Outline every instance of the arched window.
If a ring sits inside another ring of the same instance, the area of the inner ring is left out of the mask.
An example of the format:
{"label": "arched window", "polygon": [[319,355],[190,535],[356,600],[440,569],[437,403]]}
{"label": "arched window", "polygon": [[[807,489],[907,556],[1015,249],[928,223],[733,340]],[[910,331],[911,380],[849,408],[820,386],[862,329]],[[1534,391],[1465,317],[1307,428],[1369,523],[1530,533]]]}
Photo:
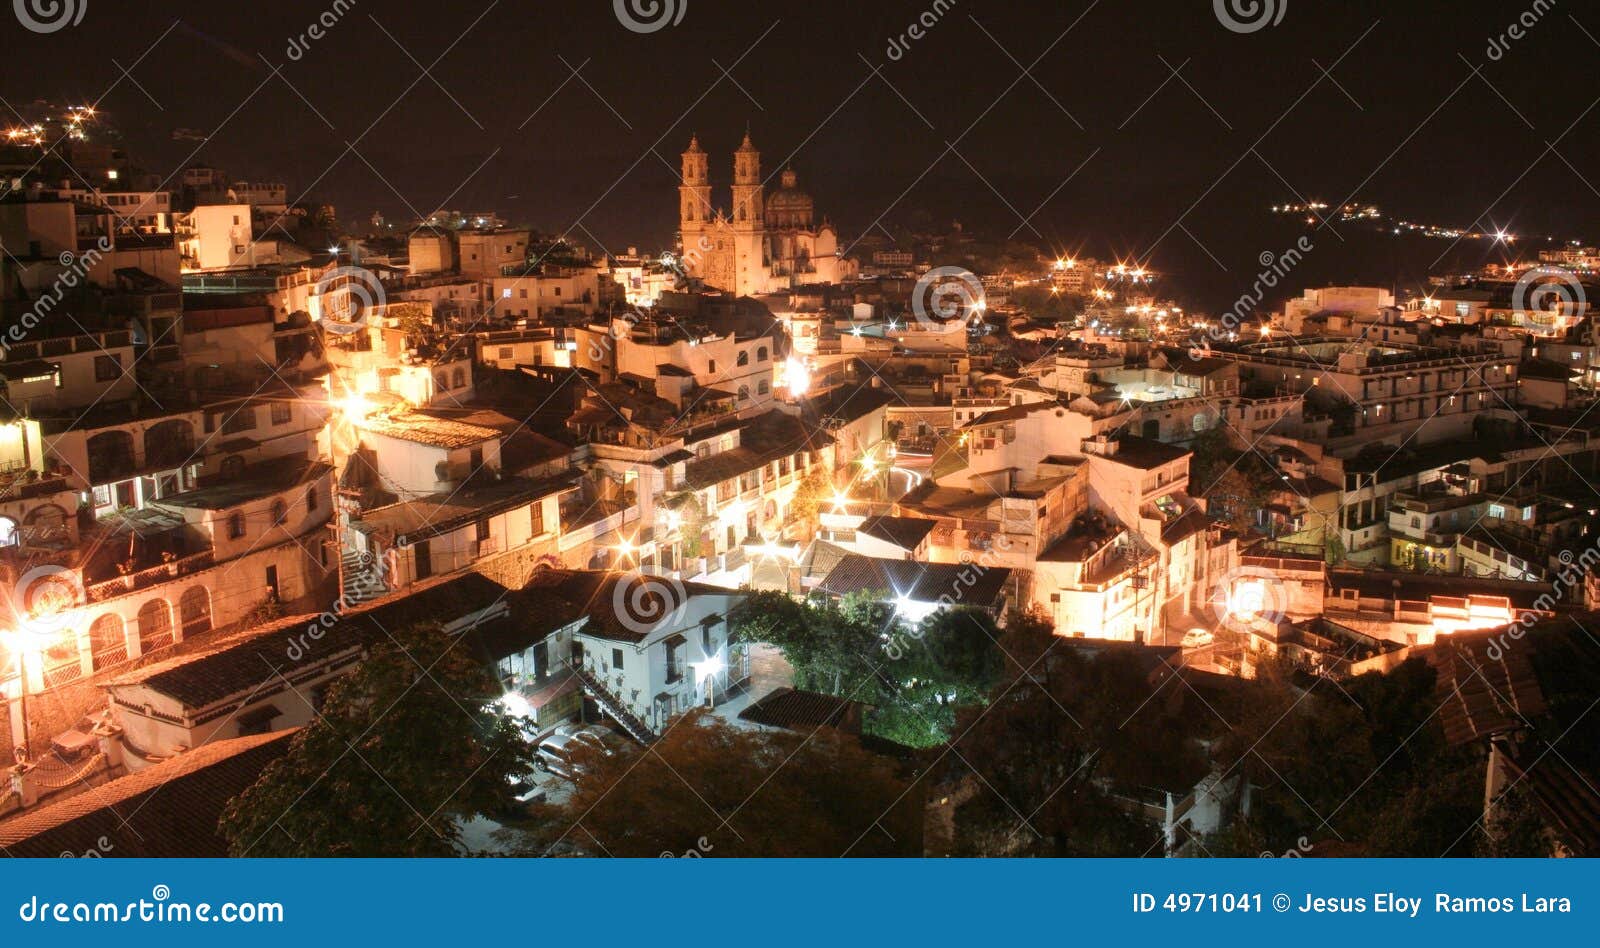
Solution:
{"label": "arched window", "polygon": [[127,643],[124,623],[120,616],[113,614],[105,614],[94,620],[89,629],[90,644],[93,668],[97,671],[125,661],[127,656]]}
{"label": "arched window", "polygon": [[452,388],[459,389],[465,387],[466,383],[465,371],[461,368],[455,368],[452,374]]}
{"label": "arched window", "polygon": [[756,357],[758,362],[764,362],[769,360],[769,350],[765,345],[757,348],[757,353]]}
{"label": "arched window", "polygon": [[288,517],[288,506],[281,498],[273,501],[271,509],[272,513],[272,524],[275,526],[280,526],[284,524]]}
{"label": "arched window", "polygon": [[132,474],[135,469],[134,443],[132,435],[125,431],[111,430],[91,436],[87,442],[90,481],[94,484],[103,484]]}
{"label": "arched window", "polygon": [[738,390],[738,399],[742,401],[744,400],[748,400],[750,396],[750,391],[748,385],[741,385]]}
{"label": "arched window", "polygon": [[152,426],[144,432],[145,466],[150,467],[176,467],[189,463],[194,453],[194,433],[192,423],[182,419],[170,419]]}
{"label": "arched window", "polygon": [[66,539],[68,535],[68,512],[63,508],[55,503],[41,505],[28,512],[24,519],[23,536],[30,542],[54,542]]}
{"label": "arched window", "polygon": [[171,645],[173,640],[172,631],[171,611],[165,599],[155,598],[145,603],[139,610],[137,622],[141,654]]}
{"label": "arched window", "polygon": [[748,365],[750,360],[748,351],[741,351],[737,354],[736,363],[736,367],[743,367]]}
{"label": "arched window", "polygon": [[434,378],[436,386],[436,391],[441,392],[448,390],[448,380],[446,374],[442,371],[435,374]]}
{"label": "arched window", "polygon": [[230,539],[239,539],[245,536],[246,532],[246,526],[244,514],[238,511],[231,512],[227,519],[227,534]]}
{"label": "arched window", "polygon": [[212,626],[210,600],[210,594],[204,586],[193,586],[186,590],[180,598],[179,611],[183,638],[187,638],[210,630]]}

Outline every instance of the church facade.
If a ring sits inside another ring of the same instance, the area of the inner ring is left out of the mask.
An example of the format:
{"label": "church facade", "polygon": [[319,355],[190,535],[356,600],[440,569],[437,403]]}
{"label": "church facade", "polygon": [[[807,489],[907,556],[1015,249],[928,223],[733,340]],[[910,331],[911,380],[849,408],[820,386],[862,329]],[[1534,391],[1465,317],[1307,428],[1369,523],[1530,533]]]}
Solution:
{"label": "church facade", "polygon": [[855,276],[853,264],[840,258],[836,229],[824,218],[817,223],[812,198],[798,187],[797,174],[788,168],[780,175],[780,186],[768,195],[761,177],[760,154],[747,134],[733,157],[732,213],[713,207],[708,156],[694,137],[682,157],[682,183],[680,187],[680,239],[683,261],[689,275],[707,285],[742,296],[776,292],[803,284],[838,283]]}

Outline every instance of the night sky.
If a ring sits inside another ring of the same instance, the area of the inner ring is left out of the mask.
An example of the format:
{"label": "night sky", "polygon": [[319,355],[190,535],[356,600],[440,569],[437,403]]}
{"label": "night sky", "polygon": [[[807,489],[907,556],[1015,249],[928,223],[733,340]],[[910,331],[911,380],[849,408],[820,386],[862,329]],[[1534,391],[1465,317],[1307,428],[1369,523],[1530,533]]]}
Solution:
{"label": "night sky", "polygon": [[[887,50],[933,3],[812,0],[796,3],[657,0],[685,8],[680,22],[643,35],[623,28],[609,0],[357,4],[294,61],[288,45],[330,7],[330,3],[90,3],[80,24],[42,35],[25,30],[9,12],[0,18],[5,64],[0,93],[14,107],[39,98],[100,103],[142,166],[164,176],[188,163],[214,163],[239,178],[287,180],[290,195],[334,203],[348,226],[361,231],[374,209],[399,222],[438,207],[490,211],[612,251],[665,246],[676,224],[675,167],[691,131],[700,133],[720,188],[747,121],[770,173],[787,157],[847,239],[876,223],[940,229],[954,219],[991,237],[1011,234],[1061,251],[1134,256],[1177,277],[1167,289],[1210,306],[1235,297],[1255,278],[1260,253],[1286,248],[1302,226],[1267,213],[1269,204],[1302,199],[1375,201],[1389,214],[1430,223],[1596,239],[1600,8],[1557,2],[1495,59],[1489,45],[1531,7],[1517,2],[1382,3],[1269,0],[1283,18],[1247,34],[1225,29],[1209,0],[1040,3],[958,0],[895,60]],[[1419,279],[1450,246],[1449,241],[1386,238],[1351,224],[1322,228],[1297,282]],[[1450,251],[1452,263],[1504,259],[1505,248],[1478,241]],[[205,145],[173,139],[175,128],[215,134]]]}

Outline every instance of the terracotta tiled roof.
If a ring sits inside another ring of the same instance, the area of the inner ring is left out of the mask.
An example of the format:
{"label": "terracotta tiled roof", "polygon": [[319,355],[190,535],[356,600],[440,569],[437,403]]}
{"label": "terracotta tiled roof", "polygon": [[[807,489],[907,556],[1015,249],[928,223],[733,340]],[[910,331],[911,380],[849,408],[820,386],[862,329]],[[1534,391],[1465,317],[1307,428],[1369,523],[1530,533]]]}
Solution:
{"label": "terracotta tiled roof", "polygon": [[265,766],[284,755],[296,730],[212,742],[171,759],[0,823],[0,851],[18,857],[51,857],[95,852],[117,857],[226,857],[227,845],[216,829],[221,812],[230,800],[256,781]]}
{"label": "terracotta tiled roof", "polygon": [[467,447],[500,437],[500,431],[479,425],[414,413],[407,413],[384,417],[375,417],[363,423],[364,428],[374,433],[414,443],[450,449]]}

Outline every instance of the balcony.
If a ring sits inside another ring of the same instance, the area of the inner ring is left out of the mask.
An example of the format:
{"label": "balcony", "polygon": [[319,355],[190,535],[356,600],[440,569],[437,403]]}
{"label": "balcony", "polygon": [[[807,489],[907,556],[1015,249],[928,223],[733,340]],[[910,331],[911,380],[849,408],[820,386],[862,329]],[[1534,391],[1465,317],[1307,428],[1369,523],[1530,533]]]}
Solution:
{"label": "balcony", "polygon": [[96,603],[158,585],[211,567],[216,564],[213,550],[206,550],[201,552],[111,579],[85,586],[86,601]]}

